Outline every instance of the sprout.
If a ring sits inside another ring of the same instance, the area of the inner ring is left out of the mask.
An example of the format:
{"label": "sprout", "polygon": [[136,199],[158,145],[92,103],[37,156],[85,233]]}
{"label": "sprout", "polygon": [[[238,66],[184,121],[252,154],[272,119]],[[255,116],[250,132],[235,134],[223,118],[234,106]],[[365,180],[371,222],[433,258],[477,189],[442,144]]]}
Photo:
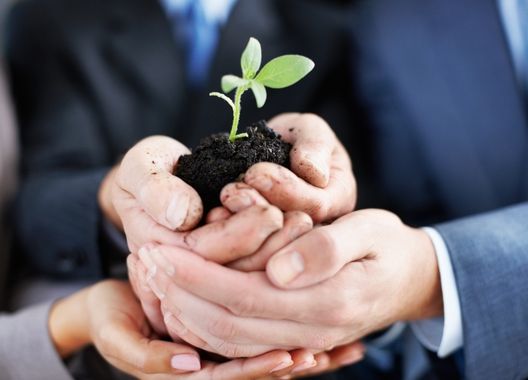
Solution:
{"label": "sprout", "polygon": [[[233,122],[229,136],[229,140],[232,142],[239,138],[248,137],[247,133],[237,134],[240,117],[241,107],[241,97],[247,90],[251,89],[254,95],[258,108],[260,108],[265,104],[267,97],[266,87],[274,89],[278,89],[288,87],[298,82],[310,72],[314,67],[314,62],[308,58],[298,55],[285,55],[275,58],[270,61],[259,71],[262,57],[261,50],[261,46],[258,40],[251,37],[241,57],[242,78],[234,75],[226,75],[222,77],[221,84],[222,90],[224,94],[217,92],[212,92],[208,95],[218,97],[226,101],[233,111]],[[233,101],[226,94],[236,89]]]}

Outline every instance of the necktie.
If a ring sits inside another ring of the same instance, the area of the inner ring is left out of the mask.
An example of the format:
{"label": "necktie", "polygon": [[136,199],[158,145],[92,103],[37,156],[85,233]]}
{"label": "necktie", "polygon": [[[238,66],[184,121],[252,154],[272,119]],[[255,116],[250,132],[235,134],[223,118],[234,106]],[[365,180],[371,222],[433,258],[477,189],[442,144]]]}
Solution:
{"label": "necktie", "polygon": [[201,1],[195,0],[189,0],[182,8],[174,10],[171,15],[174,30],[177,40],[184,46],[187,80],[192,87],[199,87],[203,85],[207,78],[213,55],[216,47],[218,36],[218,24],[207,19],[204,12]]}

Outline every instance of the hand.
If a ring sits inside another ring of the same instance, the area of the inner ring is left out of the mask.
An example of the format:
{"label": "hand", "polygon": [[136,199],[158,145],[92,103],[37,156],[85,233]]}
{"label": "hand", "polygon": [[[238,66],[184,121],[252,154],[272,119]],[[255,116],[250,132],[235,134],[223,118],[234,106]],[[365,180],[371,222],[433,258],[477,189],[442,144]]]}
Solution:
{"label": "hand", "polygon": [[94,344],[106,360],[119,369],[135,377],[144,379],[238,379],[259,378],[292,366],[294,362],[290,354],[282,351],[274,351],[252,359],[241,359],[219,364],[200,360],[197,351],[186,345],[152,339],[149,326],[138,302],[135,298],[128,284],[117,281],[104,281],[58,302],[50,314],[50,335],[60,355],[65,357],[87,344]]}
{"label": "hand", "polygon": [[[433,245],[425,232],[405,226],[394,214],[380,210],[364,210],[349,214],[330,225],[318,228],[304,235],[282,250],[268,262],[267,274],[261,272],[243,273],[215,264],[177,247],[159,246],[151,250],[146,266],[150,268],[170,264],[171,276],[165,271],[158,271],[152,280],[162,298],[162,307],[180,322],[174,327],[186,342],[193,335],[199,338],[198,347],[219,351],[228,356],[242,356],[264,352],[271,347],[287,349],[302,347],[318,351],[353,342],[370,333],[388,326],[399,320],[411,320],[439,316],[442,312],[442,298],[437,264]],[[297,271],[297,276],[285,276],[283,265]],[[292,252],[298,252],[280,266],[278,261]],[[270,283],[269,277],[275,284],[286,287],[308,287],[293,289],[281,289]]]}
{"label": "hand", "polygon": [[282,136],[282,139],[293,145],[290,157],[292,171],[279,165],[268,163],[259,163],[251,167],[244,176],[244,182],[257,190],[272,204],[286,211],[302,211],[310,215],[316,223],[332,220],[353,210],[356,203],[356,184],[348,154],[331,129],[324,120],[313,114],[303,114],[289,113],[280,115],[271,120],[268,125]]}
{"label": "hand", "polygon": [[[277,208],[271,206],[257,191],[242,183],[227,185],[224,193],[223,206],[212,210],[207,216],[206,225],[190,232],[174,234],[183,238],[179,244],[212,261],[223,263],[233,262],[232,265],[244,270],[264,270],[266,262],[271,255],[312,228],[312,223],[309,216],[301,212],[288,212],[283,215]],[[148,285],[150,274],[145,270],[138,268],[136,255],[129,255],[127,262],[129,278],[136,294],[142,303],[143,309],[155,331],[160,334],[168,334],[161,312],[159,300]]]}

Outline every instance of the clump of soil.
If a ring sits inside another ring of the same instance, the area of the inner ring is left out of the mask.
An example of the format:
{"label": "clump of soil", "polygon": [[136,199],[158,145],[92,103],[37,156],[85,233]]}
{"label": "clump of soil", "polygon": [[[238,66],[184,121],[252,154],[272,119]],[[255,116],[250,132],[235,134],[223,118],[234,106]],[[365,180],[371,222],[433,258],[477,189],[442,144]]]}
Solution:
{"label": "clump of soil", "polygon": [[196,190],[201,198],[206,212],[212,208],[220,204],[219,196],[220,192],[225,185],[240,179],[242,174],[246,172],[251,166],[259,162],[270,162],[289,167],[289,155],[291,148],[291,144],[282,141],[277,133],[268,127],[265,121],[260,121],[245,128],[249,137],[237,139],[234,143],[230,142],[227,133],[214,134],[203,139],[190,155],[184,155],[179,159],[175,174]]}

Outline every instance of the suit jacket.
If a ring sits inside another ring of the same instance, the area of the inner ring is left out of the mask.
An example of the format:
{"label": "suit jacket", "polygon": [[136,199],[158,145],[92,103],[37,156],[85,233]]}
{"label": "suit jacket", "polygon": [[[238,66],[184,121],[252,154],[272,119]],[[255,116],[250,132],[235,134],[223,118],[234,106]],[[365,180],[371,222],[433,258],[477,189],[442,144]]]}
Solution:
{"label": "suit jacket", "polygon": [[27,0],[19,3],[10,14],[7,49],[12,78],[12,85],[20,122],[22,150],[22,184],[16,208],[16,228],[20,247],[38,271],[59,276],[98,276],[103,274],[100,235],[101,216],[97,204],[98,187],[105,174],[133,144],[145,136],[160,134],[172,136],[192,147],[200,138],[214,132],[227,131],[230,113],[224,103],[206,96],[209,91],[219,89],[222,74],[240,72],[239,57],[249,37],[254,35],[262,42],[264,61],[281,54],[295,52],[311,57],[318,65],[308,78],[292,88],[270,94],[267,106],[260,111],[246,98],[242,118],[242,124],[287,111],[311,111],[320,113],[336,122],[344,117],[332,99],[343,97],[344,50],[342,1],[260,0],[239,0],[222,32],[207,85],[200,91],[191,91],[186,85],[182,50],[173,37],[172,29],[157,0]]}
{"label": "suit jacket", "polygon": [[0,289],[0,311],[6,304],[6,292],[7,278],[9,266],[9,248],[11,237],[11,230],[7,221],[8,211],[8,205],[13,195],[16,183],[17,144],[14,120],[6,82],[3,71],[3,63],[0,59],[0,185]]}
{"label": "suit jacket", "polygon": [[492,0],[424,0],[374,1],[358,3],[355,21],[351,23],[352,68],[357,99],[361,102],[365,127],[369,132],[375,188],[381,189],[371,204],[385,206],[397,212],[405,221],[419,225],[434,223],[446,242],[454,269],[461,305],[464,335],[465,374],[468,379],[522,379],[528,377],[528,232],[528,128],[525,105],[516,79],[496,2]]}

